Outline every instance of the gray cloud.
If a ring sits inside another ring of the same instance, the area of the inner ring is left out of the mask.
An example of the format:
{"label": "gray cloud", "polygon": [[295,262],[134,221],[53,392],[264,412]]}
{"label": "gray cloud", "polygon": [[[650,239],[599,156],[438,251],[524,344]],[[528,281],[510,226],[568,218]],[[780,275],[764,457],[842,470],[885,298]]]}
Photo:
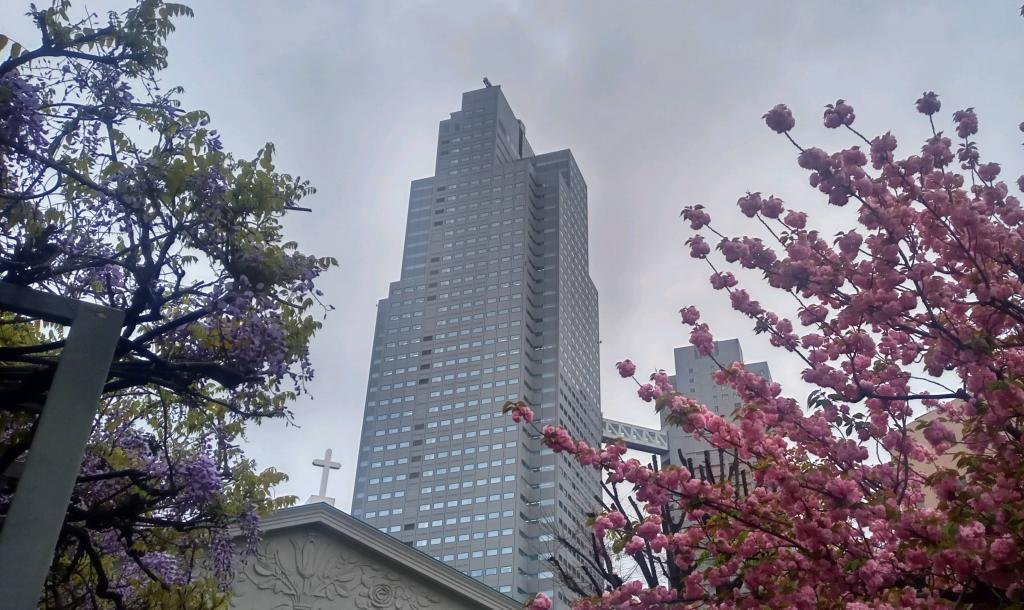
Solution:
{"label": "gray cloud", "polygon": [[[942,93],[944,123],[957,108],[975,105],[981,118],[980,144],[986,157],[1004,162],[1011,177],[1022,169],[1017,125],[1024,117],[1024,90],[1018,77],[1024,42],[1018,1],[976,3],[664,2],[270,2],[217,2],[193,1],[196,19],[182,22],[172,38],[167,83],[184,85],[188,105],[209,110],[229,149],[249,155],[266,140],[277,143],[279,168],[310,178],[318,187],[313,213],[290,220],[291,235],[313,253],[338,256],[342,267],[325,278],[326,298],[336,306],[313,348],[319,375],[312,388],[316,400],[295,404],[296,428],[271,423],[250,433],[250,451],[263,465],[275,465],[293,477],[280,491],[305,497],[315,492],[319,477],[308,462],[329,445],[345,465],[329,486],[342,508],[349,506],[376,304],[399,271],[409,181],[432,173],[437,122],[458,107],[461,91],[478,87],[482,75],[501,85],[539,152],[571,146],[589,185],[591,273],[600,292],[604,410],[611,417],[654,425],[657,418],[614,373],[614,361],[631,356],[643,370],[671,366],[671,348],[687,341],[675,311],[687,304],[702,306],[718,337],[740,336],[749,359],[770,359],[776,377],[803,398],[797,367],[768,346],[704,281],[709,271],[686,256],[683,244],[690,231],[677,217],[684,204],[703,202],[729,233],[758,230],[735,210],[735,199],[749,189],[775,193],[831,230],[852,224],[853,210],[826,207],[794,162],[794,149],[762,125],[760,115],[777,102],[787,102],[798,116],[797,138],[827,149],[854,144],[852,138],[820,127],[821,106],[842,97],[854,103],[860,129],[870,137],[892,128],[905,149],[917,150],[928,129],[912,103],[927,88]],[[20,2],[0,6],[1,29],[27,37]]]}

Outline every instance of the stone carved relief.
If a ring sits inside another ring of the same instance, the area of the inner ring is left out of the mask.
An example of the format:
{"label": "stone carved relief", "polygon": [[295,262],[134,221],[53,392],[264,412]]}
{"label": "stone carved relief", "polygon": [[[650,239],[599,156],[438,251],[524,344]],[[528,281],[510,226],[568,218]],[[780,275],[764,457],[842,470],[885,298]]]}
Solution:
{"label": "stone carved relief", "polygon": [[[332,610],[344,600],[361,610],[422,610],[438,606],[442,599],[423,587],[409,583],[398,574],[378,566],[365,565],[332,544],[329,549],[316,534],[309,534],[303,539],[289,539],[291,550],[285,545],[272,546],[264,544],[255,557],[250,560],[239,575],[239,582],[250,583],[257,589],[271,594],[281,602],[274,606],[262,606],[276,610]],[[246,596],[241,592],[241,603]]]}

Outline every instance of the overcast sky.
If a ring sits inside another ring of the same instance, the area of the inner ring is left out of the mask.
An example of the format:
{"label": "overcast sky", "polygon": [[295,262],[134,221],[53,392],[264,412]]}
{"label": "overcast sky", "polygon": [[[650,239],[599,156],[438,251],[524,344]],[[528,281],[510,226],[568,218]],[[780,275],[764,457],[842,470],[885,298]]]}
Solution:
{"label": "overcast sky", "polygon": [[[786,102],[796,113],[798,141],[832,150],[855,142],[820,126],[822,105],[844,97],[857,109],[857,125],[869,138],[892,129],[904,152],[918,149],[928,126],[912,105],[925,89],[941,93],[943,130],[953,110],[972,105],[980,115],[982,157],[1000,161],[1011,178],[1024,170],[1016,125],[1024,118],[1024,20],[1018,15],[1020,0],[969,2],[567,2],[458,2],[186,0],[197,12],[172,35],[166,84],[184,85],[186,106],[209,110],[228,150],[249,156],[266,140],[277,144],[279,169],[310,178],[320,191],[307,202],[316,212],[291,219],[290,234],[307,252],[338,257],[341,266],[322,280],[328,301],[335,305],[312,349],[318,377],[311,387],[314,398],[294,405],[297,428],[269,424],[250,432],[250,452],[261,464],[277,466],[292,477],[279,491],[305,497],[316,492],[320,474],[308,463],[330,446],[343,465],[328,487],[340,508],[349,509],[377,302],[399,274],[409,181],[432,174],[438,121],[459,108],[461,92],[480,87],[484,75],[502,88],[538,153],[571,147],[589,186],[591,274],[600,294],[603,412],[610,417],[653,426],[658,418],[615,373],[614,362],[629,356],[644,370],[672,367],[672,349],[688,340],[676,311],[687,304],[702,306],[717,338],[740,337],[748,360],[769,359],[774,376],[803,402],[798,365],[768,347],[706,282],[708,269],[687,257],[684,242],[691,232],[677,216],[684,205],[703,202],[731,233],[757,231],[734,204],[748,189],[774,193],[832,231],[851,224],[852,209],[827,208],[795,164],[795,149],[763,126],[760,116],[775,103]],[[28,37],[21,0],[0,1],[0,32]],[[105,10],[104,2],[91,1],[91,10]]]}

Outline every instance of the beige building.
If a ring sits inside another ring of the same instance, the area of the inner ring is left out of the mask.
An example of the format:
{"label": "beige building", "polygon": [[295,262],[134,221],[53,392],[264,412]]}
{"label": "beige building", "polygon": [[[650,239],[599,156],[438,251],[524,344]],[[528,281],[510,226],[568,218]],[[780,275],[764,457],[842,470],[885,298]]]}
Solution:
{"label": "beige building", "polygon": [[[930,463],[911,460],[910,464],[914,471],[924,478],[929,476],[941,470],[952,469],[957,469],[956,460],[956,454],[965,450],[963,443],[963,429],[961,425],[942,418],[938,411],[929,411],[912,421],[908,427],[908,435],[917,442],[922,444],[932,451],[936,450],[927,440],[924,435],[924,430],[932,421],[939,420],[956,435],[956,442],[949,448],[936,456],[936,460]],[[926,485],[924,491],[924,506],[932,508],[936,507],[938,503],[937,495]]]}

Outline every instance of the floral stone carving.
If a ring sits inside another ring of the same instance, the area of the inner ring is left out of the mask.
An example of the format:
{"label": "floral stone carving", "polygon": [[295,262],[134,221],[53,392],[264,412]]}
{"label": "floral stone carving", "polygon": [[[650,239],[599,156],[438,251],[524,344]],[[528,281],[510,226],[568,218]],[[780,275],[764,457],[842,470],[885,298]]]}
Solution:
{"label": "floral stone carving", "polygon": [[291,539],[291,552],[283,545],[273,547],[265,544],[241,572],[239,580],[251,582],[257,589],[271,592],[283,598],[274,610],[333,610],[336,600],[345,599],[361,610],[420,610],[437,606],[442,600],[429,590],[409,583],[398,574],[376,566],[368,566],[352,558],[338,547],[327,548],[316,534],[308,534],[304,540]]}

